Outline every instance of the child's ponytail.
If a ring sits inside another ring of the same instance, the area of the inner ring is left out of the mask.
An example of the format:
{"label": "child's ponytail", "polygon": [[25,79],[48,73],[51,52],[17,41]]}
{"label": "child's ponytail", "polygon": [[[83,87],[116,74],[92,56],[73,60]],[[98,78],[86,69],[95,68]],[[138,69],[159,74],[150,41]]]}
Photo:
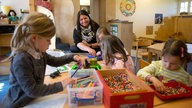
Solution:
{"label": "child's ponytail", "polygon": [[186,44],[182,40],[170,39],[167,41],[166,42],[163,49],[162,56],[169,55],[176,56],[180,57],[180,59],[182,63],[186,63],[189,62],[190,58],[190,54],[188,53]]}

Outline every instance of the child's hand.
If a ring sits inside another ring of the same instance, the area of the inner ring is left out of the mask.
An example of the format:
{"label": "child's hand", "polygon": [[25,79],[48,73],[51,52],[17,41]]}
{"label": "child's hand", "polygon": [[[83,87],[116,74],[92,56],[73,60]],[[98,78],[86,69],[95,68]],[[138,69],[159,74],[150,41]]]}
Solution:
{"label": "child's hand", "polygon": [[62,82],[63,89],[64,87],[65,89],[67,85],[70,84],[76,83],[75,82],[75,80],[71,78],[65,78]]}
{"label": "child's hand", "polygon": [[100,56],[101,55],[101,51],[98,51],[96,54],[96,56]]}
{"label": "child's hand", "polygon": [[75,55],[73,58],[74,60],[78,62],[78,64],[83,64],[83,60],[82,59],[79,55]]}
{"label": "child's hand", "polygon": [[152,82],[155,88],[158,92],[164,93],[165,89],[165,88],[164,84],[155,77],[151,77],[150,80],[150,82]]}

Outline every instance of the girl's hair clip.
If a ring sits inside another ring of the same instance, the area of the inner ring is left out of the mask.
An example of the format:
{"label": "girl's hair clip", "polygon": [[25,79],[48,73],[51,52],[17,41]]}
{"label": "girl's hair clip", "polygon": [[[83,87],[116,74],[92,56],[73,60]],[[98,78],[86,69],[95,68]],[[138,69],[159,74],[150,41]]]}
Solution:
{"label": "girl's hair clip", "polygon": [[185,48],[181,47],[181,56],[183,59],[184,55],[184,49]]}

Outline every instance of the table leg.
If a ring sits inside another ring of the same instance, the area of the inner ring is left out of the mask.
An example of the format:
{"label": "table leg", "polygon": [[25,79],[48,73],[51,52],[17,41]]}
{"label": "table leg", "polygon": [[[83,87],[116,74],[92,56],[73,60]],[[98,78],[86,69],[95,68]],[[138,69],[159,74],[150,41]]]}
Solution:
{"label": "table leg", "polygon": [[148,51],[148,62],[151,63],[152,59],[152,52]]}

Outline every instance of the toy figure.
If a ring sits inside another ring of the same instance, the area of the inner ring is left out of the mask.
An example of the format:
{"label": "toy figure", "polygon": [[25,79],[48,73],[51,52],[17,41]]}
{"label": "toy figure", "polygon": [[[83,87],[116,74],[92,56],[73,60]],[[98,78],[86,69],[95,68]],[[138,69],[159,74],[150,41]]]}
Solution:
{"label": "toy figure", "polygon": [[10,10],[8,14],[9,23],[12,24],[17,24],[19,19],[19,17],[17,17],[17,15],[15,11],[14,10]]}

